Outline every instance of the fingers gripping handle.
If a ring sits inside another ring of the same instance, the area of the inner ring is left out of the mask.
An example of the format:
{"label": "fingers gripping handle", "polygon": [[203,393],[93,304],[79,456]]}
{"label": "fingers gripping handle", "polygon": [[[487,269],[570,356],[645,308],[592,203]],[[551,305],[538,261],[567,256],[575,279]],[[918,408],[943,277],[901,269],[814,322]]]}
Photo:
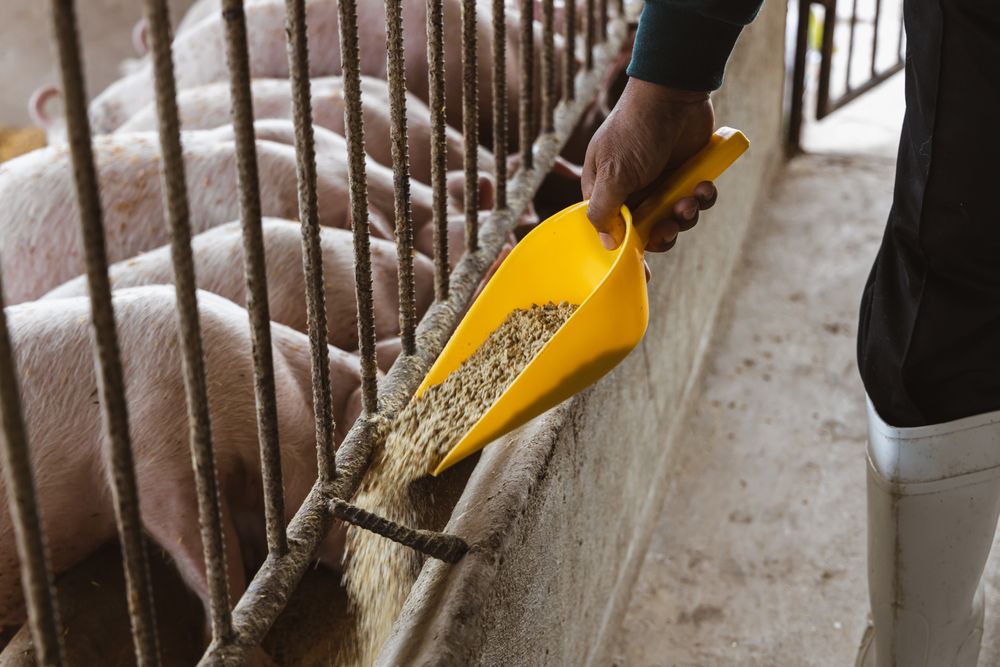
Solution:
{"label": "fingers gripping handle", "polygon": [[711,137],[708,144],[674,171],[661,187],[648,196],[633,212],[633,223],[645,247],[654,222],[670,216],[671,209],[679,200],[693,195],[695,187],[703,181],[711,181],[717,178],[739,158],[749,147],[749,141],[743,133],[733,128],[721,127]]}

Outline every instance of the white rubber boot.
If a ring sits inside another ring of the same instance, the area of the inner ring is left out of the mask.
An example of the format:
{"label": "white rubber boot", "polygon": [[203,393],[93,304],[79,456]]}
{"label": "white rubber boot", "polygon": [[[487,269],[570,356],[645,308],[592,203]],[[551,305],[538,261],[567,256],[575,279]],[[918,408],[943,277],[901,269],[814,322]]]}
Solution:
{"label": "white rubber boot", "polygon": [[858,667],[975,667],[979,654],[983,623],[982,573],[990,551],[1000,509],[1000,411],[925,427],[895,428],[882,421],[869,401],[868,488],[868,576],[873,625],[865,635],[857,662]]}

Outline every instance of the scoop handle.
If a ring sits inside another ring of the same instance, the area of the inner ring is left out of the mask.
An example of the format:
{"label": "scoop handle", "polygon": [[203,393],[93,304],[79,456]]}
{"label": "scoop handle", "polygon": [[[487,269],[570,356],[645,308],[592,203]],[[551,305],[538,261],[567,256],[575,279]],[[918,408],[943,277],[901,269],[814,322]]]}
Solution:
{"label": "scoop handle", "polygon": [[644,246],[647,242],[654,222],[668,217],[672,208],[679,200],[693,195],[695,188],[701,181],[713,181],[735,162],[749,147],[749,141],[741,131],[727,127],[721,127],[714,132],[707,145],[686,161],[677,169],[633,211],[633,222]]}

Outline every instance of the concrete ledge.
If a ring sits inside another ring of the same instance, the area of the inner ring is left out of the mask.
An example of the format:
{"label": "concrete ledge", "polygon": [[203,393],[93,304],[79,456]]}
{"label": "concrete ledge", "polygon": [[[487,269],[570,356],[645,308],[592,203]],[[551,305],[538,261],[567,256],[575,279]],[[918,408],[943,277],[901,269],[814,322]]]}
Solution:
{"label": "concrete ledge", "polygon": [[780,140],[783,79],[784,5],[771,3],[742,37],[716,105],[718,123],[742,128],[752,140],[751,153],[719,181],[722,205],[666,255],[649,259],[654,276],[650,285],[651,321],[645,340],[626,361],[600,383],[485,450],[446,529],[468,539],[473,550],[455,567],[428,560],[380,657],[379,665],[421,665],[606,664],[607,643],[616,631],[670,479],[666,477],[674,434],[680,431],[721,300],[759,198],[781,156]]}

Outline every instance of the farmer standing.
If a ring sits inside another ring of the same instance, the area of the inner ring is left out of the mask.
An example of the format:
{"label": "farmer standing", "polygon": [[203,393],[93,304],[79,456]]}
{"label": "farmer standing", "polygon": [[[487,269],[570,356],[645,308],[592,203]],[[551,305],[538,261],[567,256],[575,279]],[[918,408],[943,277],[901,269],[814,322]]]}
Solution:
{"label": "farmer standing", "polygon": [[[857,360],[868,398],[868,579],[873,623],[864,634],[857,664],[864,667],[973,667],[977,663],[983,626],[982,576],[1000,512],[1000,216],[994,195],[1000,184],[1000,134],[994,129],[1000,114],[1000,4],[992,0],[903,0],[906,33],[906,112],[899,146],[893,203],[883,240],[861,300]],[[590,219],[611,246],[621,238],[623,221],[616,214],[622,202],[705,145],[715,125],[709,92],[721,86],[725,64],[742,29],[758,12],[761,0],[645,0],[623,95],[588,147],[582,182]],[[693,196],[676,204],[673,218],[658,223],[646,249],[665,252],[714,200],[717,192],[711,183],[701,183]]]}

